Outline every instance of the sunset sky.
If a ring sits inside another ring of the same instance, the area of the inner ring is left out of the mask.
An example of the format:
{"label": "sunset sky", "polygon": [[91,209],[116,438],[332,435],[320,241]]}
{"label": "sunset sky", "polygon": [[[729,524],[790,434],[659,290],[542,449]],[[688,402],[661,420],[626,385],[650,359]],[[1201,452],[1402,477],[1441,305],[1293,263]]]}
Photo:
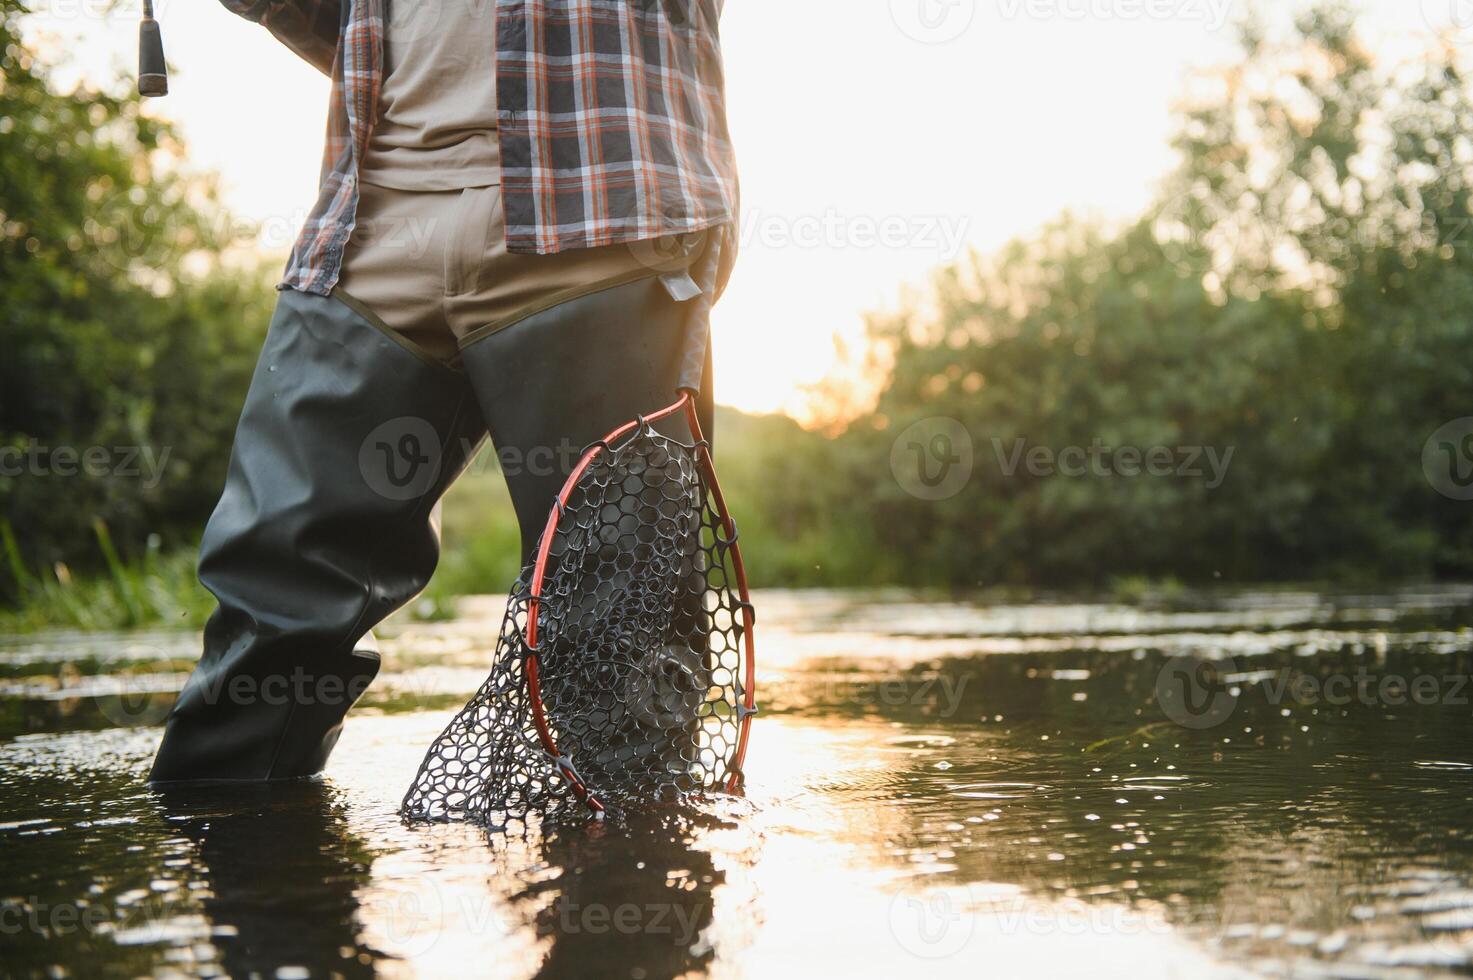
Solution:
{"label": "sunset sky", "polygon": [[[1239,0],[731,0],[723,21],[731,119],[743,180],[743,258],[717,316],[718,400],[747,410],[807,413],[803,390],[834,365],[834,337],[859,340],[864,312],[895,305],[904,283],[923,284],[929,271],[975,248],[989,250],[1066,210],[1113,219],[1139,212],[1169,165],[1169,112],[1186,70],[1233,57],[1232,22],[1247,8]],[[227,202],[239,216],[262,225],[258,248],[285,251],[314,196],[329,84],[264,32],[207,0],[162,0],[156,5],[174,75],[171,94],[151,109],[178,122],[189,145],[191,168],[219,172]],[[136,57],[136,4],[108,13],[104,0],[48,0],[29,23],[33,43],[67,52],[74,72],[103,80],[131,68]],[[1473,44],[1473,0],[1376,0],[1362,4],[1368,40],[1392,56],[1434,43],[1437,28],[1456,43]]]}

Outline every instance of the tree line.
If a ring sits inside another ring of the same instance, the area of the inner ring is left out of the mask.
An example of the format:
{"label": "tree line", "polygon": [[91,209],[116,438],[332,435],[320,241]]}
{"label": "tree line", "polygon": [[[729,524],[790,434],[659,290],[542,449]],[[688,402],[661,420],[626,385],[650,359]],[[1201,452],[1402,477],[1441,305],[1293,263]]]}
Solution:
{"label": "tree line", "polygon": [[[1127,575],[1192,581],[1454,577],[1473,575],[1473,422],[1473,248],[1473,102],[1454,51],[1436,48],[1413,64],[1385,64],[1357,40],[1353,15],[1336,3],[1304,14],[1288,33],[1245,23],[1240,60],[1201,79],[1178,111],[1174,142],[1179,161],[1146,215],[1112,227],[1063,216],[1037,234],[938,271],[919,303],[869,319],[870,354],[881,378],[879,399],[837,434],[808,433],[786,419],[722,414],[717,449],[757,583],[1096,586]],[[125,561],[153,547],[189,547],[222,483],[232,429],[273,299],[265,272],[231,262],[226,220],[209,180],[183,173],[178,134],[142,113],[135,97],[84,88],[62,94],[18,36],[19,5],[3,0],[0,168],[0,494],[13,573],[100,561],[98,521]],[[14,598],[24,574],[9,575],[0,593]],[[497,521],[497,548],[515,547]],[[136,451],[131,472],[118,454]]]}

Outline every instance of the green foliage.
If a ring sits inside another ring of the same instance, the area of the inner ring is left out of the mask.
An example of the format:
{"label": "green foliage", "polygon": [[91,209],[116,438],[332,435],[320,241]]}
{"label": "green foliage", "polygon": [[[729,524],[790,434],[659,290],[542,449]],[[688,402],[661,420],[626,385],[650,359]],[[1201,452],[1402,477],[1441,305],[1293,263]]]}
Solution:
{"label": "green foliage", "polygon": [[[1469,200],[1473,100],[1455,62],[1440,54],[1413,67],[1380,67],[1356,44],[1347,13],[1331,4],[1304,16],[1292,36],[1272,42],[1252,24],[1244,33],[1245,61],[1217,78],[1212,98],[1184,111],[1177,140],[1182,162],[1150,214],[1132,226],[1110,233],[1064,218],[1036,238],[944,271],[935,280],[935,313],[911,311],[873,323],[872,335],[893,358],[893,371],[876,410],[841,439],[872,476],[841,523],[865,522],[906,581],[1104,585],[1120,576],[1179,576],[1190,580],[1465,575],[1473,568],[1473,508],[1435,493],[1421,466],[1422,445],[1439,425],[1467,414],[1473,385],[1473,229]],[[939,415],[965,424],[976,446],[976,472],[962,493],[933,503],[899,492],[885,465],[890,440],[915,420]],[[1063,475],[1003,466],[1017,440],[1041,447],[1204,447],[1230,459],[1225,477]]]}
{"label": "green foliage", "polygon": [[410,614],[420,619],[444,619],[454,615],[456,597],[468,594],[496,594],[508,592],[520,572],[520,530],[505,483],[495,465],[495,455],[489,448],[478,458],[469,471],[458,480],[442,503],[444,552],[428,589],[411,605]]}
{"label": "green foliage", "polygon": [[[92,529],[93,518],[107,522],[124,557],[138,556],[151,533],[173,542],[195,537],[222,480],[233,425],[269,310],[271,292],[261,270],[229,271],[222,264],[224,220],[209,183],[184,177],[173,168],[180,149],[170,128],[143,115],[137,97],[87,89],[58,93],[47,82],[49,68],[19,41],[17,22],[23,8],[6,0],[0,11],[0,350],[0,506],[11,523],[24,567],[47,567],[59,560],[95,567],[101,557]],[[0,578],[0,598],[16,592],[14,575]]]}
{"label": "green foliage", "polygon": [[151,625],[202,627],[212,606],[212,599],[196,580],[193,551],[185,548],[162,554],[158,537],[151,537],[138,557],[125,563],[117,554],[106,526],[99,521],[93,528],[96,546],[104,557],[105,573],[73,579],[69,567],[59,562],[41,574],[31,574],[22,563],[15,535],[9,522],[0,521],[0,548],[19,589],[19,602],[12,608],[0,610],[0,633],[18,633],[61,626],[91,630],[112,630]]}
{"label": "green foliage", "polygon": [[715,422],[714,450],[723,491],[734,513],[750,580],[764,585],[819,586],[884,584],[895,580],[899,570],[895,555],[878,546],[876,530],[868,520],[849,520],[854,510],[853,494],[870,490],[859,477],[858,457],[850,441],[828,439],[802,429],[786,416],[754,416],[719,408]]}

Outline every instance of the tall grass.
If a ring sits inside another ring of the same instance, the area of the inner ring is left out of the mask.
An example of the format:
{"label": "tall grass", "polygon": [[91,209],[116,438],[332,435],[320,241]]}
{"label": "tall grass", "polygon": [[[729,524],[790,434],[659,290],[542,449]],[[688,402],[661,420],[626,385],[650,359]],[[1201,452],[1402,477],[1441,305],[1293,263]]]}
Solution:
{"label": "tall grass", "polygon": [[141,557],[127,562],[119,554],[106,525],[98,519],[92,524],[105,571],[75,578],[66,564],[60,563],[33,573],[22,560],[14,531],[8,521],[0,521],[0,543],[4,550],[6,568],[18,586],[19,600],[12,609],[0,609],[0,632],[21,633],[45,628],[66,627],[88,630],[111,630],[160,625],[201,628],[213,605],[212,597],[196,582],[194,549],[162,553],[158,538],[151,536]]}

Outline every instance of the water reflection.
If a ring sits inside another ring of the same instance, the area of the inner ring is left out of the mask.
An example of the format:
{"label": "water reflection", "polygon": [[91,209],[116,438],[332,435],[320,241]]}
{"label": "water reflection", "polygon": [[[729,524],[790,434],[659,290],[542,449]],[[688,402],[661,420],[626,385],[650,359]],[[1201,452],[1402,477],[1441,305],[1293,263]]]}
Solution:
{"label": "water reflection", "polygon": [[169,832],[186,838],[193,846],[191,889],[210,928],[211,942],[226,973],[235,976],[290,974],[372,976],[376,953],[360,943],[358,892],[369,880],[371,857],[367,843],[351,831],[334,788],[316,781],[294,781],[276,785],[175,788],[157,793],[154,802]]}
{"label": "water reflection", "polygon": [[1473,972],[1473,647],[1466,590],[1417,590],[1390,597],[1228,596],[1204,607],[1014,606],[829,593],[771,596],[764,603],[763,719],[753,734],[751,800],[642,814],[623,826],[577,826],[489,836],[477,827],[404,825],[393,810],[428,741],[479,680],[494,607],[455,623],[392,630],[384,645],[390,668],[350,722],[326,780],[275,787],[151,793],[140,784],[158,732],[122,695],[167,680],[180,642],[97,647],[71,657],[67,641],[41,637],[0,650],[0,847],[5,973],[420,974],[676,976],[788,970],[973,976],[1270,974],[1385,977]]}
{"label": "water reflection", "polygon": [[538,934],[549,942],[537,974],[550,977],[585,975],[603,964],[618,964],[621,971],[652,977],[673,977],[710,964],[714,953],[708,934],[713,920],[716,890],[726,882],[710,851],[700,846],[701,837],[723,829],[734,830],[739,825],[714,814],[684,807],[630,815],[622,826],[573,828],[548,834],[541,842],[538,857],[548,871],[513,896],[513,902],[537,909],[530,916]]}

